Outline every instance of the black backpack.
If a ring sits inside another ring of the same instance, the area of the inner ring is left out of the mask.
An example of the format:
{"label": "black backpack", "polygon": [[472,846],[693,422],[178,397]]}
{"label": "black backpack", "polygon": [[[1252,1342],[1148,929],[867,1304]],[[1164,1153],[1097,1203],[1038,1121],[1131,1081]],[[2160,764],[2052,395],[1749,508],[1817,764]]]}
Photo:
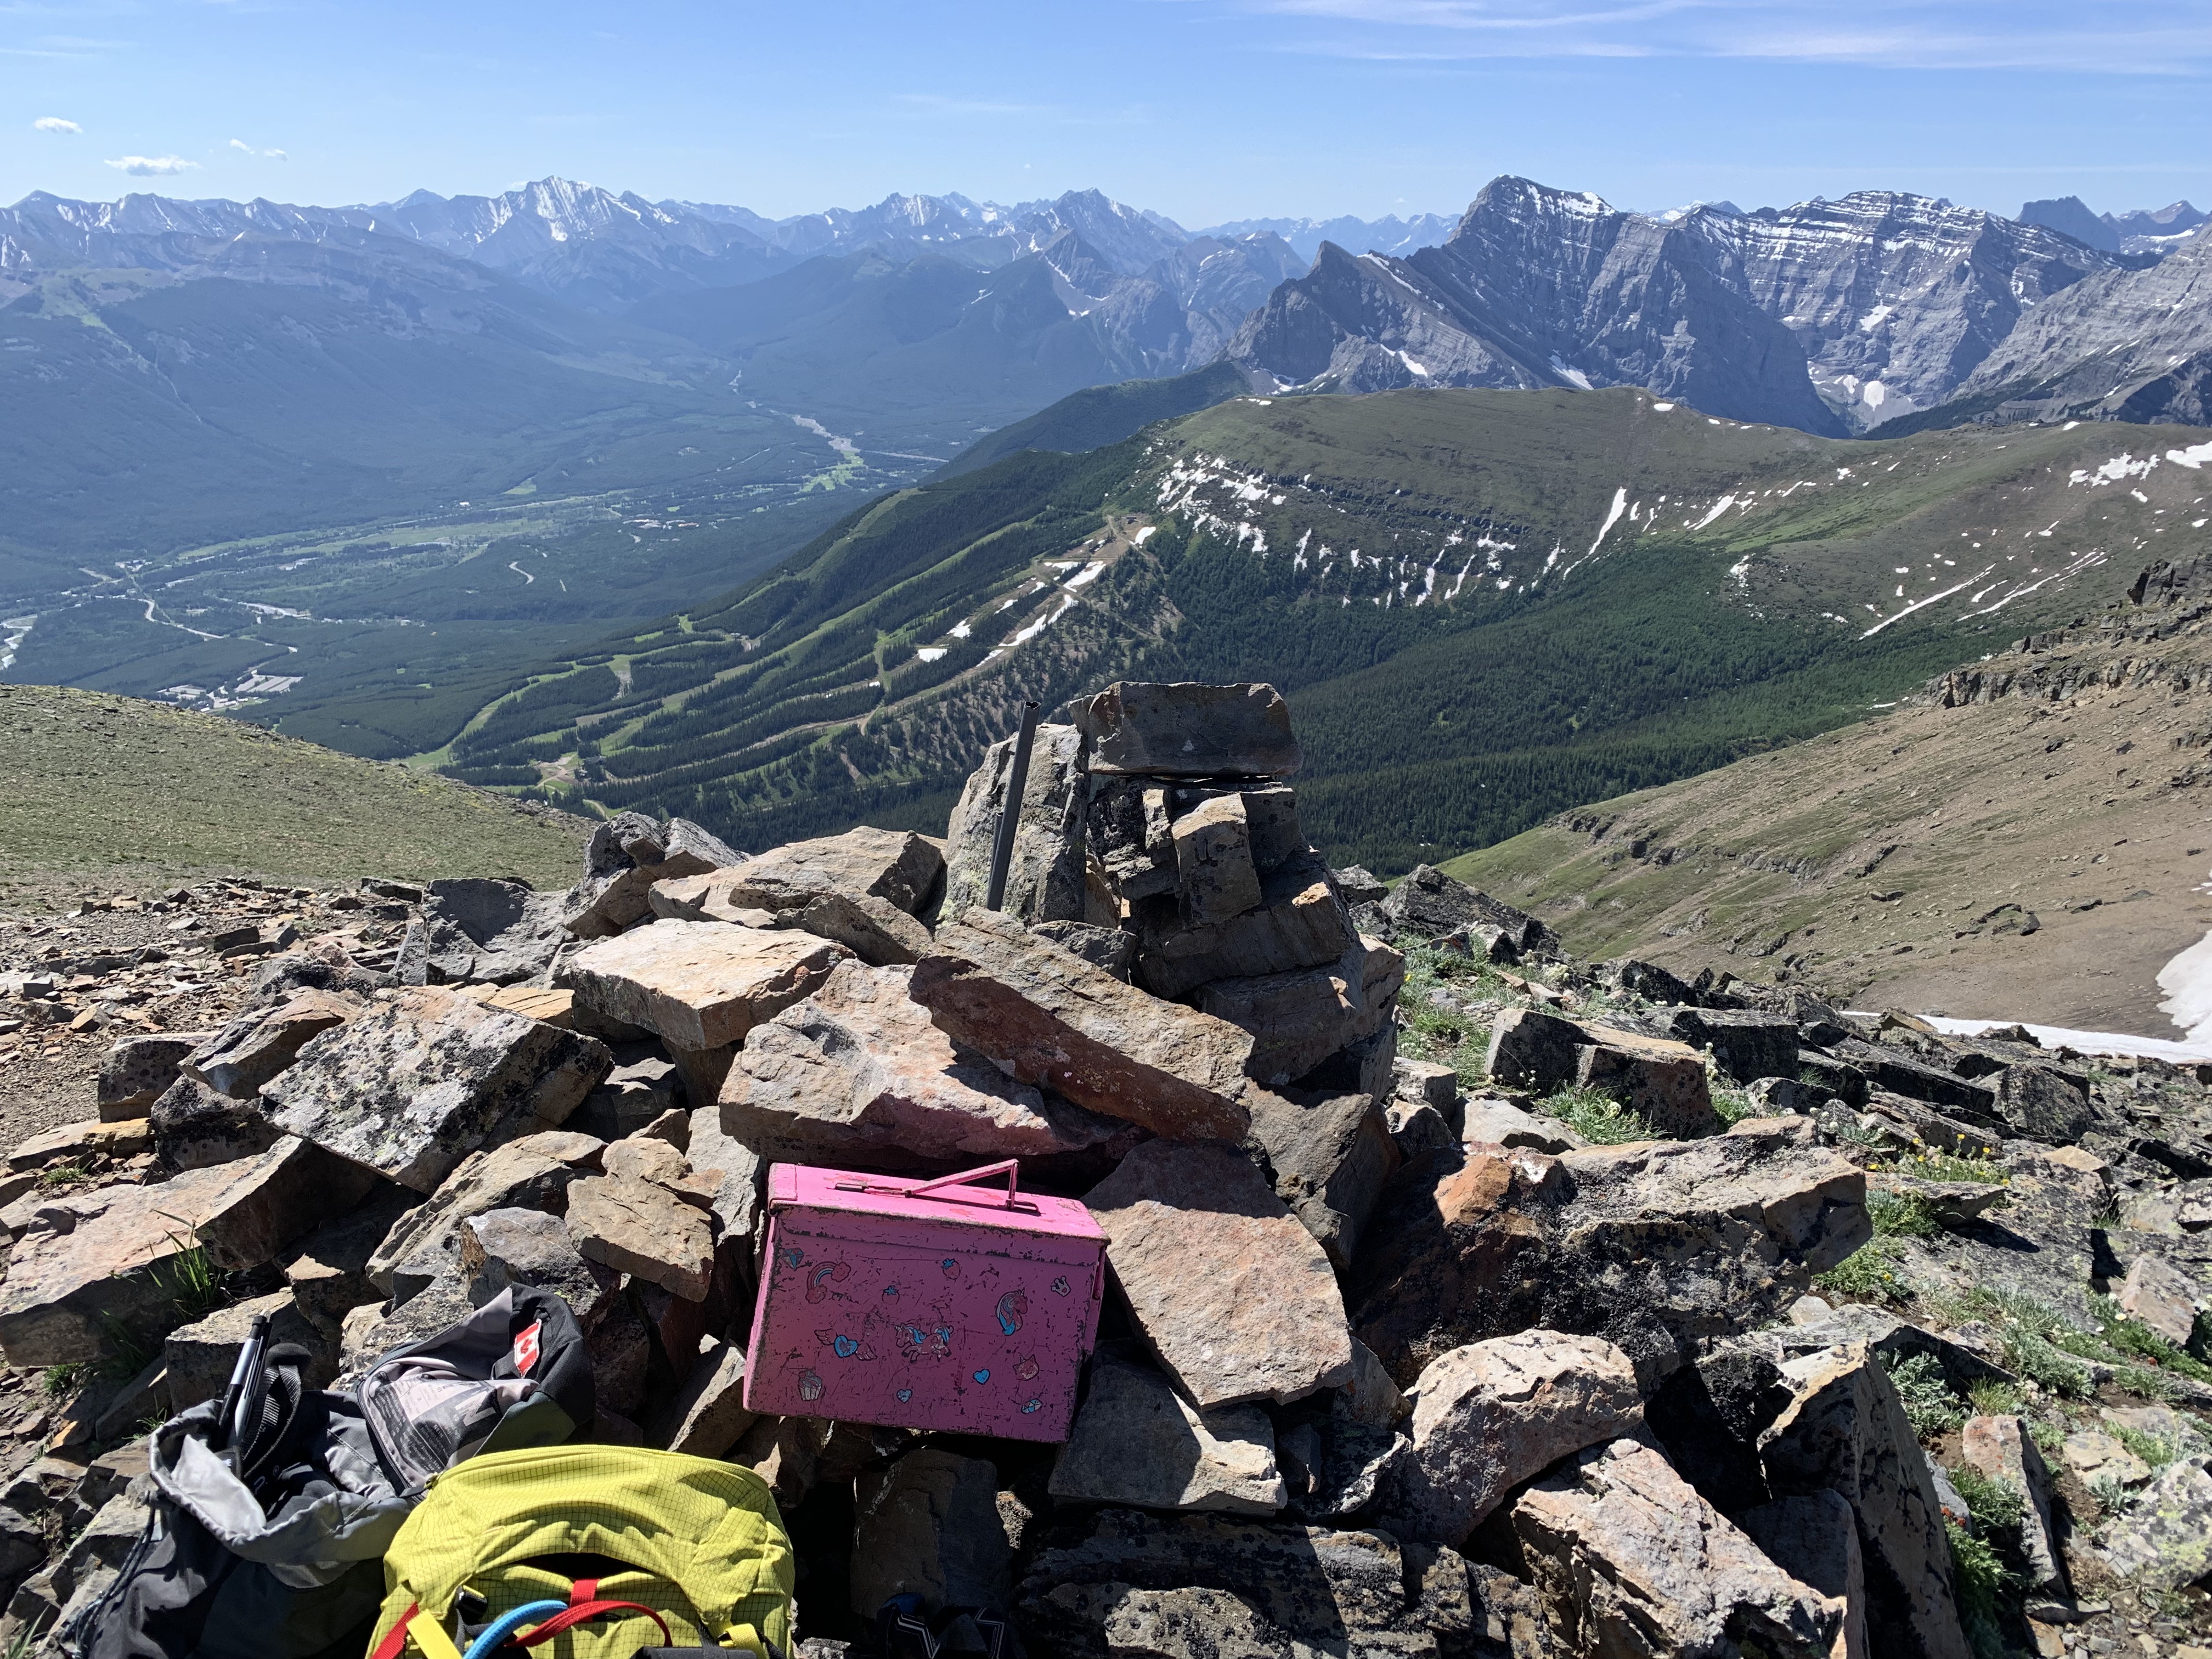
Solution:
{"label": "black backpack", "polygon": [[58,1632],[60,1650],[78,1659],[352,1659],[365,1650],[384,1592],[381,1559],[432,1474],[478,1452],[563,1443],[596,1417],[590,1364],[571,1310],[555,1294],[514,1285],[443,1333],[383,1357],[348,1394],[305,1389],[307,1350],[283,1344],[265,1355],[258,1419],[234,1450],[223,1449],[226,1401],[203,1401],[156,1430],[149,1450],[152,1516],[109,1590]]}

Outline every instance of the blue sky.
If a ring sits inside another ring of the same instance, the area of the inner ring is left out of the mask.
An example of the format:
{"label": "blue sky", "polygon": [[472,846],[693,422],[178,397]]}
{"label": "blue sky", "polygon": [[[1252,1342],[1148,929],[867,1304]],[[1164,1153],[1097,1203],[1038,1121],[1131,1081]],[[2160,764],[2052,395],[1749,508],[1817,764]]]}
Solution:
{"label": "blue sky", "polygon": [[1194,226],[1236,216],[1459,210],[1486,179],[1512,172],[1644,209],[1724,197],[1747,207],[1875,186],[1918,191],[2011,213],[2026,197],[2077,193],[2100,210],[2212,200],[2212,0],[1950,0],[1946,3],[1794,0],[1118,0],[753,5],[649,0],[610,4],[319,0],[0,0],[0,202],[36,189],[103,199],[130,191],[331,203],[390,199],[416,188],[483,193],[554,173],[652,197],[737,202],[772,215],[866,204],[897,189],[1014,200],[1093,185]]}

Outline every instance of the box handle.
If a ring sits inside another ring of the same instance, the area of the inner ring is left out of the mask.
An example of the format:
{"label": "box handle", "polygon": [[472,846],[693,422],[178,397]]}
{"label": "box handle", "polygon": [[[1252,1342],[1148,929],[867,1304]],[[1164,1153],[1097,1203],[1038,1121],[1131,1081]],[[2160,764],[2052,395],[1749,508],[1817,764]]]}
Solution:
{"label": "box handle", "polygon": [[1001,1207],[1036,1213],[1036,1205],[1018,1198],[1018,1159],[1008,1159],[969,1170],[939,1177],[909,1187],[902,1183],[847,1181],[836,1183],[838,1190],[893,1193],[908,1197],[947,1200],[968,1196],[965,1191],[956,1194],[945,1189],[960,1188],[1003,1175],[1007,1181]]}

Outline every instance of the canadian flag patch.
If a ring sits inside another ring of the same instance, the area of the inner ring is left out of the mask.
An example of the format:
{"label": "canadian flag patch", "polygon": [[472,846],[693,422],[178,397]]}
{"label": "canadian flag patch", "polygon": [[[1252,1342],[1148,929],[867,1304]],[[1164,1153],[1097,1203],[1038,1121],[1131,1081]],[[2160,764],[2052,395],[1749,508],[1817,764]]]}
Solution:
{"label": "canadian flag patch", "polygon": [[512,1351],[513,1358],[518,1375],[527,1376],[540,1356],[539,1337],[542,1323],[535,1321],[516,1336]]}

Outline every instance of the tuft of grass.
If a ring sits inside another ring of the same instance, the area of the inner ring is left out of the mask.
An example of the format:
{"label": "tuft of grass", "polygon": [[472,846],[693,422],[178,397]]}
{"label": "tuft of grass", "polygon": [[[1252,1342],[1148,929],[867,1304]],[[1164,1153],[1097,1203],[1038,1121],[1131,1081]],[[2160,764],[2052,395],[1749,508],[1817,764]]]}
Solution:
{"label": "tuft of grass", "polygon": [[81,1163],[70,1162],[43,1170],[36,1179],[40,1187],[55,1187],[69,1184],[86,1179],[89,1173],[88,1167]]}
{"label": "tuft of grass", "polygon": [[2023,1397],[2020,1389],[2014,1384],[1984,1379],[1971,1385],[1968,1391],[1968,1399],[1977,1414],[1987,1416],[2017,1415],[2021,1411]]}
{"label": "tuft of grass", "polygon": [[188,1224],[185,1235],[170,1235],[170,1241],[179,1247],[178,1253],[153,1270],[154,1280],[186,1323],[193,1322],[228,1305],[230,1299],[221,1274]]}
{"label": "tuft of grass", "polygon": [[2101,1470],[2086,1479],[2086,1488],[2105,1514],[2108,1516],[2124,1514],[2133,1506],[2138,1494],[2115,1471]]}
{"label": "tuft of grass", "polygon": [[104,1313],[100,1316],[106,1351],[94,1368],[97,1375],[110,1381],[127,1381],[139,1375],[154,1359],[155,1350],[146,1344],[139,1336],[112,1315]]}
{"label": "tuft of grass", "polygon": [[1911,1291],[1896,1274],[1901,1252],[1893,1240],[1876,1237],[1829,1271],[1815,1276],[1813,1282],[1817,1289],[1839,1295],[1868,1297],[1894,1303],[1911,1299]]}
{"label": "tuft of grass", "polygon": [[1618,1145],[1659,1138],[1649,1121],[1601,1091],[1571,1086],[1562,1088],[1541,1103],[1545,1110],[1594,1145]]}
{"label": "tuft of grass", "polygon": [[2130,1451],[2154,1469],[2161,1469],[2185,1456],[2201,1453],[2203,1446],[2192,1437],[2161,1435],[2117,1424],[2109,1424],[2109,1431]]}
{"label": "tuft of grass", "polygon": [[2144,1358],[2161,1368],[2198,1381],[2212,1381],[2212,1366],[2206,1365],[2148,1327],[2124,1314],[2115,1298],[2099,1295],[2091,1304],[2100,1324],[2100,1337],[2118,1354]]}
{"label": "tuft of grass", "polygon": [[1968,1414],[1945,1378],[1940,1363],[1931,1355],[1917,1353],[1886,1368],[1916,1434],[1926,1438],[1963,1427]]}
{"label": "tuft of grass", "polygon": [[1959,1302],[1962,1311],[1986,1319],[1999,1329],[2008,1367],[2046,1391],[2068,1398],[2086,1398],[2093,1391],[2094,1379],[2088,1367],[2070,1356],[2066,1345],[2087,1339],[2065,1324],[2057,1314],[2033,1298],[2016,1292],[1978,1285],[1966,1291]]}
{"label": "tuft of grass", "polygon": [[1862,1121],[1853,1121],[1843,1124],[1832,1130],[1832,1137],[1838,1145],[1855,1148],[1865,1153],[1879,1153],[1890,1143],[1883,1132]]}
{"label": "tuft of grass", "polygon": [[1868,1197],[1868,1211],[1876,1237],[1929,1237],[1943,1231],[1926,1198],[1918,1194],[1876,1191]]}
{"label": "tuft of grass", "polygon": [[32,1656],[40,1651],[41,1625],[40,1617],[34,1613],[12,1638],[0,1659],[31,1659]]}
{"label": "tuft of grass", "polygon": [[1723,1083],[1715,1079],[1710,1087],[1711,1100],[1716,1111],[1724,1126],[1732,1126],[1756,1115],[1759,1109],[1747,1091],[1731,1084]]}
{"label": "tuft of grass", "polygon": [[80,1386],[90,1371],[90,1366],[85,1362],[71,1362],[46,1369],[41,1378],[41,1387],[47,1396],[58,1398],[72,1393]]}

